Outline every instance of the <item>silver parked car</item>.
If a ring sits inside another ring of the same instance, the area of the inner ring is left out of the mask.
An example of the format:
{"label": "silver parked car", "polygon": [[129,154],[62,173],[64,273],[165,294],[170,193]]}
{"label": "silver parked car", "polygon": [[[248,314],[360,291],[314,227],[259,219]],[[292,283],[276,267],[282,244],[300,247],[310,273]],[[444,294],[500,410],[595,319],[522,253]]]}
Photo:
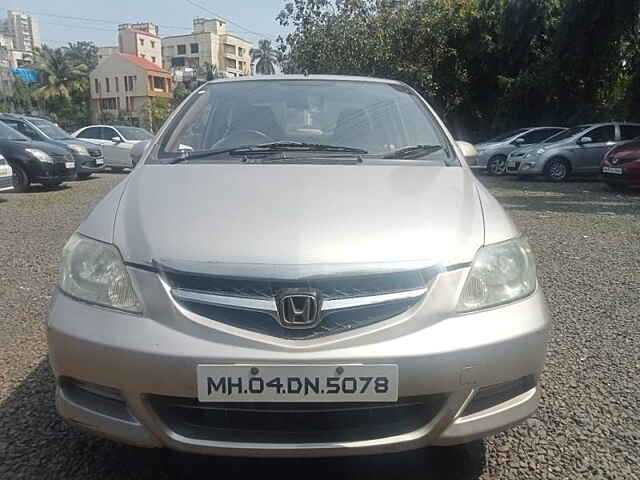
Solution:
{"label": "silver parked car", "polygon": [[73,133],[72,136],[95,144],[100,146],[104,155],[105,166],[109,167],[113,170],[120,171],[124,169],[133,167],[130,156],[130,152],[133,146],[142,141],[147,141],[153,138],[153,134],[143,128],[126,126],[98,125],[93,125],[81,129]]}
{"label": "silver parked car", "polygon": [[13,189],[13,174],[11,166],[9,165],[4,156],[0,153],[0,191],[4,191],[6,190]]}
{"label": "silver parked car", "polygon": [[524,146],[537,144],[567,129],[560,127],[536,127],[534,128],[523,128],[511,131],[481,143],[475,145],[478,152],[478,157],[476,162],[471,168],[485,170],[488,174],[499,176],[506,174],[507,160],[508,155],[513,151]]}
{"label": "silver parked car", "polygon": [[413,89],[396,81],[336,76],[271,76],[213,81],[197,89],[169,120],[143,154],[132,174],[101,201],[64,247],[59,285],[48,314],[48,339],[51,364],[57,380],[56,402],[59,413],[76,427],[133,445],[172,448],[196,453],[250,456],[320,456],[369,454],[467,442],[508,428],[531,415],[540,399],[538,382],[545,356],[545,336],[550,321],[529,245],[498,203],[467,168],[463,152],[476,153],[470,144],[456,144],[436,114]]}
{"label": "silver parked car", "polygon": [[509,156],[507,164],[507,173],[523,177],[534,175],[544,175],[548,181],[558,182],[566,180],[571,174],[588,175],[599,175],[601,163],[606,152],[621,142],[637,138],[640,134],[640,124],[622,123],[616,122],[575,126],[548,139],[541,144],[513,151]]}

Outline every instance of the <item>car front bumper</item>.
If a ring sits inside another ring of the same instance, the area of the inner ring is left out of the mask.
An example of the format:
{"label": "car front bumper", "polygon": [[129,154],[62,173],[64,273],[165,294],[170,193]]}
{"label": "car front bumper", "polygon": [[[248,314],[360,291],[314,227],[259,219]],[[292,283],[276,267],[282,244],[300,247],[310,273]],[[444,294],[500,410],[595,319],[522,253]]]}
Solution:
{"label": "car front bumper", "polygon": [[[160,294],[161,286],[156,274],[131,269],[136,285],[145,285],[146,316],[130,315],[89,305],[57,292],[52,302],[48,320],[48,338],[51,364],[57,380],[56,402],[59,413],[73,425],[111,439],[143,447],[166,447],[195,453],[241,456],[337,456],[402,451],[430,445],[446,445],[463,443],[495,433],[520,422],[533,413],[539,400],[538,378],[545,358],[545,336],[550,321],[541,289],[527,298],[508,305],[469,314],[425,318],[425,328],[411,329],[412,322],[422,321],[420,309],[436,300],[430,291],[422,305],[404,322],[386,322],[346,334],[314,340],[302,347],[275,339],[268,340],[230,333],[195,321],[179,312],[167,295]],[[376,364],[395,363],[399,370],[399,401],[437,395],[444,400],[418,427],[390,436],[378,435],[373,427],[370,436],[355,441],[281,442],[219,439],[213,434],[206,438],[183,435],[158,411],[156,399],[178,399],[201,408],[206,404],[197,404],[196,366],[200,364],[288,364],[303,365],[326,364]],[[465,269],[457,272],[446,272],[437,282],[461,283]]]}
{"label": "car front bumper", "polygon": [[104,161],[104,157],[94,157],[90,155],[83,155],[74,153],[74,157],[76,162],[76,169],[78,174],[98,173],[105,169]]}

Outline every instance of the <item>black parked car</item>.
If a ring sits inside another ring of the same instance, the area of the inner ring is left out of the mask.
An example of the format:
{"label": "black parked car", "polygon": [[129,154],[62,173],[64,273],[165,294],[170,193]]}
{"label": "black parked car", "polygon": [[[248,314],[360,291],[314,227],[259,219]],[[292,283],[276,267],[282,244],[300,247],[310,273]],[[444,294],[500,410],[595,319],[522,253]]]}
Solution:
{"label": "black parked car", "polygon": [[76,164],[76,170],[78,178],[83,179],[88,178],[92,173],[104,170],[104,161],[102,149],[94,144],[84,141],[72,138],[67,132],[51,121],[37,117],[13,114],[0,114],[0,121],[8,125],[33,140],[50,143],[70,150],[74,157]]}
{"label": "black parked car", "polygon": [[26,191],[31,183],[40,183],[46,186],[58,186],[66,180],[74,178],[76,173],[74,157],[68,149],[45,142],[34,141],[0,121],[0,152],[12,168],[14,191],[20,193]]}

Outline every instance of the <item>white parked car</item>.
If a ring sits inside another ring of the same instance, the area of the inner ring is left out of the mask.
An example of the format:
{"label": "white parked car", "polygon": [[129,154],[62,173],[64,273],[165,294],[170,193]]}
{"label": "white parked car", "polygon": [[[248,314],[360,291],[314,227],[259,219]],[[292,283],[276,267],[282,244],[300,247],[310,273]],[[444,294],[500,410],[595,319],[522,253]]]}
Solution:
{"label": "white parked car", "polygon": [[126,126],[96,125],[92,125],[83,128],[73,133],[72,136],[98,145],[102,148],[105,162],[105,166],[117,171],[127,168],[133,167],[130,155],[130,151],[133,146],[139,142],[149,140],[153,138],[153,134],[142,128]]}
{"label": "white parked car", "polygon": [[13,173],[11,167],[6,160],[3,155],[0,154],[0,191],[8,190],[13,188]]}

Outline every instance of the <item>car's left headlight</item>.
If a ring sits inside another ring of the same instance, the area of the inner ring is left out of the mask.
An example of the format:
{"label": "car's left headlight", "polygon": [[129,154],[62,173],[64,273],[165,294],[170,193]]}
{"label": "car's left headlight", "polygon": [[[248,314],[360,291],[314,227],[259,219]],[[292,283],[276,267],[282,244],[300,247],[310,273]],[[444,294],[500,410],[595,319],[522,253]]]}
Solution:
{"label": "car's left headlight", "polygon": [[477,252],[459,299],[458,304],[458,311],[465,312],[486,308],[510,302],[527,296],[534,292],[537,285],[535,261],[528,242],[525,238],[520,237],[500,243],[484,246]]}
{"label": "car's left headlight", "polygon": [[60,280],[60,287],[62,291],[75,298],[98,305],[134,313],[141,313],[141,306],[119,250],[113,245],[95,240],[75,233],[64,246]]}
{"label": "car's left headlight", "polygon": [[75,144],[69,144],[68,147],[73,151],[78,154],[83,155],[88,155],[88,150],[83,146]]}
{"label": "car's left headlight", "polygon": [[53,163],[53,158],[50,156],[45,152],[41,150],[33,148],[26,148],[25,151],[29,153],[39,160],[40,162],[47,163]]}

